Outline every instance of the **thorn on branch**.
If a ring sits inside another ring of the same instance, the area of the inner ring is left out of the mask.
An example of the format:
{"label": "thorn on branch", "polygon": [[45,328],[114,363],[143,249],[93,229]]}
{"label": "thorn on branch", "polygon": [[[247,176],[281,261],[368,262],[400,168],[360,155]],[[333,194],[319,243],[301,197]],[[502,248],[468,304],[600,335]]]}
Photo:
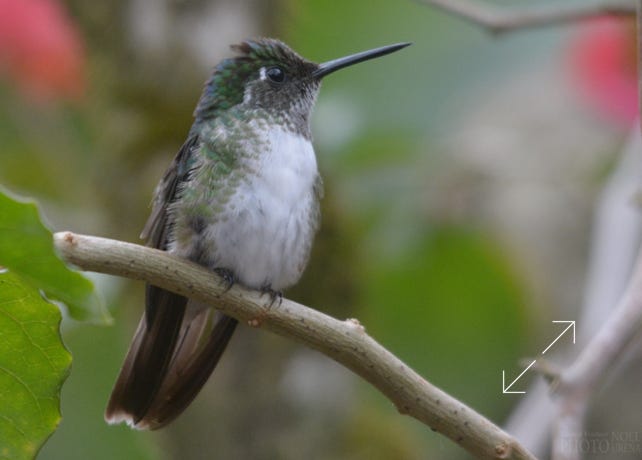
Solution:
{"label": "thorn on branch", "polygon": [[345,320],[345,321],[348,326],[359,331],[360,332],[365,332],[365,327],[361,324],[359,320],[355,318],[349,318]]}
{"label": "thorn on branch", "polygon": [[502,459],[509,458],[511,454],[511,446],[505,443],[501,443],[495,446],[495,452],[498,458]]}
{"label": "thorn on branch", "polygon": [[562,373],[562,369],[548,360],[544,359],[539,359],[533,367],[534,371],[538,373],[544,377],[550,387],[551,392],[555,392],[559,386]]}
{"label": "thorn on branch", "polygon": [[71,232],[64,232],[63,236],[63,240],[68,244],[72,245],[72,246],[76,244],[74,237],[74,234]]}

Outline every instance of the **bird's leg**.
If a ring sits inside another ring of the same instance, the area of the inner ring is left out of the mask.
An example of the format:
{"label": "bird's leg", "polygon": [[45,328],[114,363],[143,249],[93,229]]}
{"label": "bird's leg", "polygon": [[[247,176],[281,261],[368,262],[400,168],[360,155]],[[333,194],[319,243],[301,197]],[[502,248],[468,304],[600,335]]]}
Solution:
{"label": "bird's leg", "polygon": [[270,299],[270,303],[268,304],[267,309],[268,310],[273,306],[278,298],[278,306],[280,306],[282,302],[283,297],[283,293],[280,291],[276,291],[271,288],[271,286],[266,284],[262,286],[260,290],[261,292],[261,296],[265,295],[265,294],[269,295]]}
{"label": "bird's leg", "polygon": [[222,277],[224,282],[226,286],[225,292],[229,291],[232,287],[237,281],[238,279],[234,273],[234,272],[228,269],[224,268],[215,268],[214,271],[216,273],[221,277]]}
{"label": "bird's leg", "polygon": [[260,288],[261,296],[266,294],[270,296],[270,301],[266,307],[263,311],[259,316],[248,321],[248,324],[253,327],[259,327],[264,319],[267,315],[271,308],[278,299],[278,306],[280,306],[282,302],[283,296],[282,292],[273,290],[270,285],[266,284]]}

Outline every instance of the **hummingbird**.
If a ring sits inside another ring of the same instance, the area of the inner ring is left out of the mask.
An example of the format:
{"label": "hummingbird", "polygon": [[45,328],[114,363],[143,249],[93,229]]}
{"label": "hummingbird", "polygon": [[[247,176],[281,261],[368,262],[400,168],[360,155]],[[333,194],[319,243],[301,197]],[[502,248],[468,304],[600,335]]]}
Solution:
{"label": "hummingbird", "polygon": [[[308,260],[314,236],[319,226],[322,184],[312,143],[310,117],[323,78],[337,70],[400,50],[411,43],[399,43],[362,52],[319,64],[306,60],[281,41],[261,37],[231,46],[236,55],[221,61],[208,79],[194,113],[194,121],[186,140],[155,189],[151,213],[141,235],[148,245],[201,265],[219,274],[230,288],[235,283],[270,294],[273,300],[300,279]],[[167,425],[186,409],[209,378],[237,327],[237,320],[221,313],[211,307],[147,283],[144,311],[106,408],[105,419],[110,424],[125,422],[134,428],[154,430]]]}

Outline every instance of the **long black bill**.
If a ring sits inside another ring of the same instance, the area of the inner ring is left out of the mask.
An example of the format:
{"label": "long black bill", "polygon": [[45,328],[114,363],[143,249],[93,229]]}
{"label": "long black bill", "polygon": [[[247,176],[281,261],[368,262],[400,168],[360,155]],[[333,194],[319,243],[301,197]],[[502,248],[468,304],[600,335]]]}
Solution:
{"label": "long black bill", "polygon": [[409,42],[405,42],[386,46],[358,53],[326,62],[319,65],[318,69],[313,72],[313,77],[320,79],[331,73],[348,66],[389,54],[411,45]]}

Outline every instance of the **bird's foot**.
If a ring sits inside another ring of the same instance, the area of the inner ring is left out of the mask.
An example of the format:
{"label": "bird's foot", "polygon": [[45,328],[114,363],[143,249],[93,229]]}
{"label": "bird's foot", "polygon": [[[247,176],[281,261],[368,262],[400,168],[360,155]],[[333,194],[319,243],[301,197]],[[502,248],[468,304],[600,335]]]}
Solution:
{"label": "bird's foot", "polygon": [[224,283],[226,287],[224,292],[229,291],[235,283],[236,283],[238,279],[234,273],[234,272],[228,269],[224,268],[215,268],[214,271],[216,273],[222,278]]}
{"label": "bird's foot", "polygon": [[273,306],[278,298],[278,306],[280,306],[282,302],[283,298],[283,293],[280,291],[273,290],[270,285],[263,285],[260,290],[262,296],[267,294],[270,298],[270,302],[267,307],[268,310]]}
{"label": "bird's foot", "polygon": [[278,306],[280,306],[282,302],[283,296],[282,292],[273,290],[270,285],[265,285],[260,288],[261,296],[268,294],[270,298],[270,300],[265,309],[255,318],[250,319],[247,324],[253,327],[260,327],[264,319],[267,315],[271,308],[275,303],[278,299]]}

